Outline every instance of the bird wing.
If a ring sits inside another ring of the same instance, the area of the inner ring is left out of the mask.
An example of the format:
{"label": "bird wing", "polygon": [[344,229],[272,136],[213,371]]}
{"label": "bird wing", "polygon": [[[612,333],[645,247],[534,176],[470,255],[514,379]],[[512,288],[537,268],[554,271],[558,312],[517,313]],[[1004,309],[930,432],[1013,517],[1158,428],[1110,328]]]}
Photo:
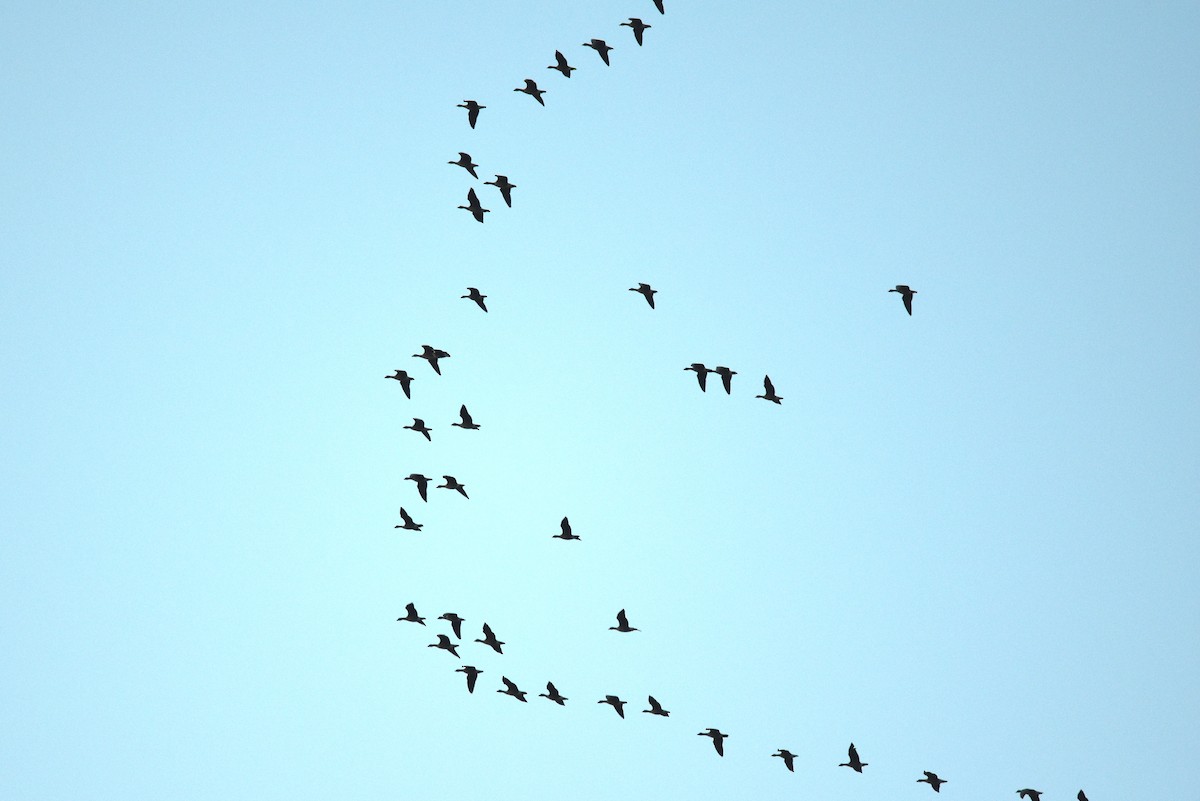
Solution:
{"label": "bird wing", "polygon": [[628,623],[626,613],[624,609],[623,609],[618,612],[616,617],[619,625],[623,628],[628,627]]}
{"label": "bird wing", "polygon": [[463,425],[471,425],[473,422],[465,404],[460,407],[460,415]]}
{"label": "bird wing", "polygon": [[713,736],[713,743],[716,751],[718,755],[723,756],[723,737],[717,736]]}
{"label": "bird wing", "polygon": [[468,201],[469,205],[473,208],[479,207],[480,205],[477,195],[473,187],[468,190]]}
{"label": "bird wing", "polygon": [[911,292],[906,292],[902,294],[902,299],[907,312],[911,317],[912,311],[912,301],[913,297]]}
{"label": "bird wing", "polygon": [[494,634],[492,630],[488,624],[484,623],[482,627],[483,632],[486,639],[491,640],[495,640]]}
{"label": "bird wing", "polygon": [[502,677],[502,681],[505,685],[509,691],[518,692],[520,691],[515,684],[510,680],[505,677]]}
{"label": "bird wing", "polygon": [[[400,510],[400,515],[405,523],[406,524],[410,525],[414,522],[410,516],[402,506]],[[411,611],[412,604],[408,605]]]}
{"label": "bird wing", "polygon": [[[406,606],[406,610],[409,615],[413,617],[419,617],[414,603],[408,603]],[[402,516],[404,514],[403,509],[401,512]]]}
{"label": "bird wing", "polygon": [[568,517],[565,516],[562,520],[560,524],[563,536],[569,536],[571,533],[571,527],[569,523]]}
{"label": "bird wing", "polygon": [[773,384],[768,376],[764,376],[764,385],[765,393],[772,396],[775,395],[775,390]]}
{"label": "bird wing", "polygon": [[660,704],[653,696],[648,696],[648,700],[651,706],[652,710],[659,711],[663,710]]}
{"label": "bird wing", "polygon": [[653,0],[656,7],[660,14],[665,14],[664,5],[664,0]]}

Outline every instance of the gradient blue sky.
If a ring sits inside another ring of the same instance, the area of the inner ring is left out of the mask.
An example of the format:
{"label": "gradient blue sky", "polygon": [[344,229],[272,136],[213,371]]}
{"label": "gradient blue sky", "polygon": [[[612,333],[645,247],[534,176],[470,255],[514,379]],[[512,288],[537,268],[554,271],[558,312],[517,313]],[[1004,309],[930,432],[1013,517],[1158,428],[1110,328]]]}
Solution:
{"label": "gradient blue sky", "polygon": [[[938,771],[946,799],[1012,799],[1022,786],[1045,791],[1044,800],[1193,799],[1200,737],[1200,380],[1200,6],[1193,2],[886,3],[670,1],[661,18],[648,0],[547,3],[9,3],[0,8],[0,296],[4,535],[0,540],[0,797],[8,799],[392,799],[931,798],[920,771]],[[431,620],[449,610],[468,618],[464,660],[485,669],[472,697],[450,656],[424,647],[446,626],[395,623],[410,600]],[[461,150],[518,185],[512,210],[449,161]],[[700,393],[684,366],[695,361],[734,367],[734,394]],[[438,490],[422,505],[405,474],[457,475],[471,500]],[[452,353],[440,378],[410,355],[427,342]],[[469,642],[485,619],[508,644],[502,657]],[[492,212],[482,227],[457,208],[473,185]],[[731,734],[723,760],[695,733],[711,725]],[[528,706],[495,694],[502,673],[532,693]],[[545,109],[511,90],[529,76],[548,90]],[[397,367],[416,375],[411,402],[382,377]],[[636,14],[653,25],[641,49],[618,23]],[[837,767],[852,740],[870,766],[862,776]],[[595,36],[614,44],[611,69],[579,44]],[[448,426],[464,401],[484,428],[468,433]],[[919,289],[911,319],[888,288],[900,282]],[[550,679],[571,699],[564,709],[532,696]],[[754,399],[767,372],[785,399],[781,408]],[[467,97],[489,106],[472,132],[457,104]],[[546,69],[558,48],[579,68],[569,81]],[[418,535],[393,530],[401,504],[426,526]],[[626,721],[595,702],[610,692],[631,701]],[[656,312],[627,289],[641,280],[660,289]],[[490,295],[488,316],[460,298],[470,284]],[[649,693],[674,713],[666,721],[639,714]],[[432,444],[401,428],[416,415],[434,427]],[[768,755],[782,746],[799,754],[795,775]],[[640,633],[607,632],[621,606]],[[567,514],[582,542],[551,540]]]}

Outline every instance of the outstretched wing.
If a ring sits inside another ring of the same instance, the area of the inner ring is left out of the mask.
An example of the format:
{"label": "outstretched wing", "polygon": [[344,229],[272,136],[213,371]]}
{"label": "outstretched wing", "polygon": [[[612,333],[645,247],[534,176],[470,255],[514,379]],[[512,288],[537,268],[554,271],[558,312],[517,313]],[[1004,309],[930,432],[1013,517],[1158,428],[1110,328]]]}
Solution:
{"label": "outstretched wing", "polygon": [[464,403],[460,409],[460,415],[463,426],[469,426],[474,423]]}

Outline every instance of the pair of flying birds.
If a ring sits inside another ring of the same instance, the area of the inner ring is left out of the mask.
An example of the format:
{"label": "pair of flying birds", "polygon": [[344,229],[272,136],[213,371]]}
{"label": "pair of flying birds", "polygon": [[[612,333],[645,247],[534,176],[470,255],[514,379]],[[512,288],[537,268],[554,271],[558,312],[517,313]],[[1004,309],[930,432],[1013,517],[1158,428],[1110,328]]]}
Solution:
{"label": "pair of flying birds", "polygon": [[[451,423],[451,427],[459,427],[465,430],[477,430],[481,427],[474,422],[464,403],[460,408],[460,421]],[[404,429],[411,430],[422,434],[429,441],[431,441],[430,433],[432,429],[427,427],[423,419],[414,417],[412,425],[403,426]]]}
{"label": "pair of flying birds", "polygon": [[[427,491],[431,478],[418,473],[412,473],[403,480],[414,481],[417,487],[419,495],[423,501],[428,502]],[[440,485],[436,485],[435,488],[444,488],[450,490],[459,492],[464,498],[469,498],[464,485],[459,482],[454,476],[446,475],[442,475],[446,483]]]}

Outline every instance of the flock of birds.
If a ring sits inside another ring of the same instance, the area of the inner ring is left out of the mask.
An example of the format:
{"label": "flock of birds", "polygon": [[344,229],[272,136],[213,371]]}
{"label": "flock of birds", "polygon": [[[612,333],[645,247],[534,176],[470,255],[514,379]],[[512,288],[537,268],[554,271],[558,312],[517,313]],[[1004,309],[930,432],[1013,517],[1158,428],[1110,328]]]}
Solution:
{"label": "flock of birds", "polygon": [[[449,623],[454,639],[442,632],[427,647],[445,651],[459,661],[464,618],[448,611],[436,618]],[[708,374],[717,374],[727,395],[732,393],[732,380],[737,372],[723,365],[712,367],[696,362],[683,369],[694,373],[701,391],[706,391]],[[440,360],[451,358],[446,351],[425,344],[413,357],[425,360],[437,375],[441,375]],[[488,623],[484,622],[481,628],[483,637],[472,640],[502,655],[505,642],[499,640]],[[496,174],[494,180],[483,183],[497,187],[507,207],[512,207],[512,190],[516,187],[506,175]],[[503,675],[499,678],[503,687],[495,691],[527,704],[528,692],[520,689],[514,681]],[[727,734],[716,728],[707,728],[696,735],[710,738],[717,756],[724,757]],[[465,675],[467,692],[474,694],[479,677],[484,671],[473,665],[463,664],[454,671]],[[483,208],[475,190],[468,190],[468,205],[458,207],[469,211],[481,224],[490,209]],[[850,743],[847,761],[837,764],[861,774],[868,763],[862,761],[855,744]],[[652,27],[639,18],[632,17],[620,25],[631,28],[637,45],[643,45],[645,31]],[[465,100],[457,107],[467,109],[469,126],[474,129],[485,106],[474,100]],[[411,399],[411,384],[415,379],[404,370],[397,369],[385,378],[397,380],[406,398]],[[555,63],[548,67],[569,79],[575,69],[561,51],[555,50]],[[544,90],[532,79],[524,79],[524,85],[513,90],[530,95],[544,107]],[[420,499],[427,503],[430,477],[414,472],[404,479],[414,482]],[[610,64],[609,52],[614,49],[602,39],[594,38],[582,45],[594,49],[606,66]],[[469,499],[465,486],[452,475],[443,475],[444,483],[434,485]],[[609,693],[595,703],[610,706],[623,720],[628,702]],[[551,681],[547,681],[545,692],[536,695],[564,707],[568,700]],[[649,695],[642,713],[664,718],[671,714],[654,696]],[[939,793],[947,780],[930,771],[922,771],[923,777],[915,780]],[[906,312],[911,316],[913,296],[918,292],[901,283],[889,291],[900,294]],[[459,410],[459,421],[450,424],[465,430],[480,430],[464,403]],[[608,629],[623,634],[640,631],[630,625],[625,608],[616,613],[616,624]],[[477,166],[468,152],[459,152],[459,159],[448,163],[464,168],[473,178],[478,179]],[[763,379],[764,393],[754,397],[778,404],[783,402],[767,374]],[[655,309],[656,290],[649,284],[641,283],[628,289],[643,296],[650,308]],[[568,517],[562,517],[559,533],[552,538],[576,542],[582,538],[573,532]],[[459,297],[473,302],[486,314],[486,297],[477,287],[467,287],[467,294]],[[414,603],[407,603],[406,614],[396,620],[426,626],[426,619],[419,614]],[[421,532],[422,524],[415,522],[407,510],[402,506],[399,512],[402,522],[397,529]],[[794,772],[797,754],[780,747],[772,756],[780,758],[788,771]],[[403,426],[432,442],[431,430],[421,418],[414,418],[412,425]],[[1024,801],[1040,801],[1041,791],[1025,788],[1016,792]],[[660,14],[665,14],[663,0],[652,0]],[[1076,801],[1088,801],[1084,791],[1079,790]]]}

